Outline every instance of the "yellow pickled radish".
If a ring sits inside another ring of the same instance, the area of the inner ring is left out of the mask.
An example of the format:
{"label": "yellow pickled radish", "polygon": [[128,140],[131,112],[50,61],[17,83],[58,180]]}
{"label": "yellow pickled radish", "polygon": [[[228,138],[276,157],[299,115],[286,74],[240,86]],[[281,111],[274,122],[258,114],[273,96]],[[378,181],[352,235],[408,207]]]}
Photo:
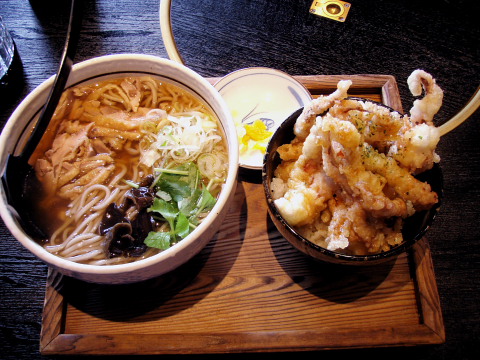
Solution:
{"label": "yellow pickled radish", "polygon": [[246,131],[246,135],[250,138],[255,141],[262,141],[267,139],[272,136],[272,132],[267,130],[265,123],[260,120],[255,120],[252,124],[248,124],[244,126]]}

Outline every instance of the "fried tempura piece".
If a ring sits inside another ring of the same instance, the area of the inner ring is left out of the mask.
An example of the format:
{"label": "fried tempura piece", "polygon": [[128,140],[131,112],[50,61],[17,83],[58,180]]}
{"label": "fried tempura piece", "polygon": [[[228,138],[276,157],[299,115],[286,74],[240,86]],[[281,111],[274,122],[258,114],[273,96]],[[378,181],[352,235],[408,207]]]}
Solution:
{"label": "fried tempura piece", "polygon": [[[328,199],[333,196],[334,188],[334,183],[326,175],[322,170],[321,145],[316,137],[315,131],[311,131],[304,143],[301,154],[298,159],[291,168],[290,176],[287,182],[287,189],[284,196],[274,201],[277,207],[287,222],[294,226],[296,225],[300,226],[312,222],[320,212],[326,208]],[[318,127],[315,124],[312,129]]]}
{"label": "fried tempura piece", "polygon": [[323,113],[331,107],[336,99],[344,99],[347,95],[348,90],[353,82],[349,80],[341,80],[337,85],[337,90],[328,96],[321,96],[313,100],[307,105],[305,106],[294,127],[294,132],[297,137],[302,140],[306,138],[311,128],[315,121],[316,116]]}
{"label": "fried tempura piece", "polygon": [[385,194],[383,190],[388,181],[384,176],[366,169],[364,164],[363,139],[353,124],[347,121],[343,121],[328,115],[323,118],[321,130],[325,133],[323,139],[329,138],[329,141],[324,141],[322,145],[323,151],[323,159],[329,158],[329,163],[339,170],[332,172],[330,165],[325,169],[327,175],[331,177],[334,181],[344,184],[343,190],[358,201],[359,201],[364,209],[371,212],[378,217],[386,217],[399,216],[403,217],[407,215],[407,206],[403,199],[396,197],[392,199]]}
{"label": "fried tempura piece", "polygon": [[353,99],[344,99],[351,83],[341,81],[333,94],[315,99],[300,115],[294,127],[296,137],[291,143],[279,147],[278,151],[283,161],[276,170],[272,186],[276,206],[286,221],[306,237],[330,250],[342,250],[355,254],[378,253],[402,242],[402,220],[420,210],[428,209],[439,201],[429,184],[417,180],[414,175],[432,167],[440,159],[434,150],[439,140],[439,133],[432,123],[433,116],[438,110],[443,94],[429,74],[419,70],[409,76],[409,85],[414,93],[420,95],[422,85],[426,91],[424,99],[415,101],[411,116],[403,115],[372,102]]}
{"label": "fried tempura piece", "polygon": [[325,241],[327,245],[327,249],[334,251],[348,247],[353,254],[376,253],[384,250],[388,250],[390,246],[398,244],[403,241],[402,236],[400,232],[401,226],[398,222],[392,227],[387,226],[383,220],[369,216],[368,212],[358,203],[351,203],[343,201],[330,201],[329,206],[333,216],[328,227],[328,235]]}
{"label": "fried tempura piece", "polygon": [[420,96],[423,89],[425,92],[425,96],[421,99],[415,100],[413,106],[410,111],[410,117],[413,122],[416,123],[426,122],[427,124],[432,125],[433,116],[438,112],[442,104],[443,98],[443,91],[436,83],[435,79],[428,73],[422,70],[414,70],[407,80],[410,92],[415,96]]}
{"label": "fried tempura piece", "polygon": [[282,160],[285,161],[297,160],[301,154],[302,153],[303,143],[299,138],[295,138],[291,143],[284,144],[278,147],[277,150]]}
{"label": "fried tempura piece", "polygon": [[434,163],[440,162],[440,158],[435,151],[435,149],[440,139],[440,133],[438,128],[422,123],[414,126],[401,134],[401,135],[396,142],[392,144],[387,155],[393,158],[411,173],[417,174],[432,168]]}
{"label": "fried tempura piece", "polygon": [[382,176],[394,191],[397,196],[405,201],[410,201],[416,210],[428,209],[433,205],[438,202],[438,195],[432,191],[431,186],[427,183],[421,182],[413,176],[404,168],[400,167],[394,159],[390,158],[383,154],[379,153],[368,144],[362,145],[363,159],[363,163],[366,170]]}

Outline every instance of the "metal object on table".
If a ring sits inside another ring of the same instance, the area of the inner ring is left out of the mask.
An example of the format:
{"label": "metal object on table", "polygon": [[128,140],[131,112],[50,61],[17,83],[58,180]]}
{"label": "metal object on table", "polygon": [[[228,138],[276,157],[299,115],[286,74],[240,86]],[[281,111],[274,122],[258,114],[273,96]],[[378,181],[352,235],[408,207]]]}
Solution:
{"label": "metal object on table", "polygon": [[338,0],[314,0],[310,8],[310,13],[319,16],[328,18],[337,21],[341,22],[345,22],[348,14],[351,7],[350,3]]}

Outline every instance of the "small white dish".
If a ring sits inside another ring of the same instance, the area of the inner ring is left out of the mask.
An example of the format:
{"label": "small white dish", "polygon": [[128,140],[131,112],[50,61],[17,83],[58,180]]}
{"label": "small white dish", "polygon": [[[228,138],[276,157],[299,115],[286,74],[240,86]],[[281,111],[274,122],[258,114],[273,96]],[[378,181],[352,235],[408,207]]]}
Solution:
{"label": "small white dish", "polygon": [[239,165],[245,168],[257,170],[262,168],[264,153],[263,149],[267,146],[271,135],[264,139],[256,141],[249,137],[245,125],[250,125],[259,119],[265,126],[259,131],[265,131],[265,134],[273,134],[280,124],[292,113],[312,100],[310,92],[299,82],[287,73],[275,69],[260,67],[253,67],[235,71],[222,78],[214,85],[226,102],[231,112],[239,136],[240,156]]}

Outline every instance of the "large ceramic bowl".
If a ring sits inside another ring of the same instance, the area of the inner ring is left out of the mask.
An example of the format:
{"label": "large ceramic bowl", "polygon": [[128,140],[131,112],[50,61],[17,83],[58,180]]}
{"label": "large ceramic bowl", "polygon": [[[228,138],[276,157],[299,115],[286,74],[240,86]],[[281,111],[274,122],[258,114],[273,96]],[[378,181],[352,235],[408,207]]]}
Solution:
{"label": "large ceramic bowl", "polygon": [[[155,277],[168,272],[185,263],[204,248],[217,231],[227,212],[236,188],[238,165],[238,144],[236,132],[229,110],[222,97],[208,81],[193,71],[173,61],[153,56],[134,54],[120,54],[94,58],[75,65],[68,81],[67,87],[89,82],[131,75],[150,75],[179,86],[195,94],[209,105],[219,119],[225,135],[228,149],[229,165],[226,183],[212,211],[196,229],[184,239],[167,250],[151,257],[126,264],[105,266],[80,264],[59,257],[48,252],[40,245],[31,239],[20,225],[15,213],[8,204],[4,187],[0,184],[0,214],[5,224],[16,239],[26,248],[51,267],[66,275],[90,282],[115,284],[136,282]],[[21,150],[25,135],[36,119],[45,102],[54,79],[52,77],[40,85],[24,99],[9,119],[0,137],[0,168],[4,169],[8,154],[15,153]]]}
{"label": "large ceramic bowl", "polygon": [[281,125],[273,135],[268,146],[263,165],[262,178],[263,185],[268,205],[268,212],[274,224],[283,237],[296,248],[305,254],[317,260],[329,263],[355,265],[371,265],[392,260],[411,247],[424,236],[438,212],[443,192],[443,176],[440,168],[437,164],[430,170],[421,174],[418,178],[429,183],[439,197],[439,202],[429,210],[418,212],[405,220],[402,232],[405,241],[387,251],[376,254],[366,255],[349,255],[329,250],[310,241],[298,233],[282,216],[275,205],[272,197],[271,184],[275,169],[279,165],[281,160],[276,149],[283,144],[291,142],[294,137],[293,126],[304,108],[300,108],[288,117]]}

